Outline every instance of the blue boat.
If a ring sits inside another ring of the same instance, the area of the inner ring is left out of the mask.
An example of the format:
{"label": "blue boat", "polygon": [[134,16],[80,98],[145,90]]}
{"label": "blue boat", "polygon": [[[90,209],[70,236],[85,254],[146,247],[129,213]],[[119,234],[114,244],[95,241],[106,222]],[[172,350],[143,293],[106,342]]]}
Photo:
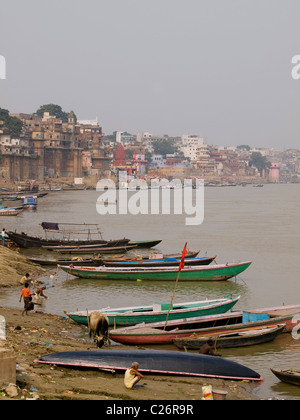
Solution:
{"label": "blue boat", "polygon": [[36,209],[37,207],[37,196],[22,196],[21,198],[22,202],[22,206],[25,208],[30,209]]}
{"label": "blue boat", "polygon": [[83,368],[124,371],[135,361],[139,363],[139,371],[142,373],[192,376],[234,380],[244,380],[261,381],[262,379],[258,373],[249,368],[235,362],[219,357],[205,355],[193,353],[185,353],[176,351],[154,350],[92,350],[88,351],[74,351],[49,354],[41,357],[34,362],[39,363],[51,364],[76,368]]}
{"label": "blue boat", "polygon": [[[113,261],[106,259],[102,258],[101,260],[103,265],[113,267],[168,267],[180,265],[181,259],[177,258],[150,259],[148,260],[137,260],[117,261]],[[211,257],[189,258],[185,258],[184,262],[186,266],[201,265],[209,265],[215,260],[216,256]],[[95,259],[95,263],[100,261]]]}

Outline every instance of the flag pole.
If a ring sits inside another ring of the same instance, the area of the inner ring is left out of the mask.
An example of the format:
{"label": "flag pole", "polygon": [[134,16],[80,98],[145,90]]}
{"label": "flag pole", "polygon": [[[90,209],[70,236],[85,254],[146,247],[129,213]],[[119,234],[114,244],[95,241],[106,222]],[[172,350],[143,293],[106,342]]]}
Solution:
{"label": "flag pole", "polygon": [[185,256],[187,253],[186,249],[187,243],[186,243],[183,251],[178,273],[174,288],[174,289],[171,301],[167,315],[166,320],[164,327],[164,331],[165,331],[167,324],[169,316],[172,306],[176,291],[182,267],[183,269],[184,267],[184,260]]}
{"label": "flag pole", "polygon": [[180,276],[180,272],[179,270],[175,285],[172,298],[171,301],[167,315],[165,324],[164,328],[164,332],[165,331],[167,324],[171,308],[172,308],[172,306],[175,294],[178,282]]}

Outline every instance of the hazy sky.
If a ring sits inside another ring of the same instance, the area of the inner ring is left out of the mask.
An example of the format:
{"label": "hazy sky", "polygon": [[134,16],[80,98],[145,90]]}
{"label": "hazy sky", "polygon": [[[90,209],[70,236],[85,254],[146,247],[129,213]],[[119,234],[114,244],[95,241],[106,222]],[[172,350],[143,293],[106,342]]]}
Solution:
{"label": "hazy sky", "polygon": [[7,80],[0,80],[0,106],[14,112],[35,112],[42,104],[57,103],[66,111],[74,110],[79,119],[94,119],[97,115],[104,133],[110,134],[117,129],[134,133],[148,131],[155,135],[180,136],[191,132],[207,137],[208,144],[223,145],[247,144],[260,147],[273,147],[281,150],[292,147],[300,148],[300,81],[291,77],[292,57],[300,54],[300,0],[58,0],[1,0],[0,15],[0,54],[7,59]]}

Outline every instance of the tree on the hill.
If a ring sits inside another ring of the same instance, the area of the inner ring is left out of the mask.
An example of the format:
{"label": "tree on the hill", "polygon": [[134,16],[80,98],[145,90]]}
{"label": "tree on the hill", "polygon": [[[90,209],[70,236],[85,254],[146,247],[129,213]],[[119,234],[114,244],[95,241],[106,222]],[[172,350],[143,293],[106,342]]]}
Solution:
{"label": "tree on the hill", "polygon": [[271,162],[267,160],[268,159],[259,152],[254,152],[251,154],[250,161],[250,166],[253,166],[257,168],[261,175],[262,175],[263,170],[268,170],[271,166]]}
{"label": "tree on the hill", "polygon": [[11,117],[8,110],[0,108],[0,120],[3,121],[10,134],[13,136],[19,137],[22,131],[23,124],[21,120],[19,118],[15,117]]}
{"label": "tree on the hill", "polygon": [[54,104],[45,104],[47,105],[42,105],[36,112],[37,115],[41,118],[42,118],[45,112],[49,112],[50,116],[54,116],[59,119],[63,121],[61,122],[68,122],[68,113],[67,113],[63,111],[61,106]]}

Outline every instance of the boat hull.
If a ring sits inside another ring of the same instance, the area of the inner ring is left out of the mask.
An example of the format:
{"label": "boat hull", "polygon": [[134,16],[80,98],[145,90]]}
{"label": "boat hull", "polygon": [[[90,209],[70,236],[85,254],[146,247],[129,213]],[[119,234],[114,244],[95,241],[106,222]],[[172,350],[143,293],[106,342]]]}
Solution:
{"label": "boat hull", "polygon": [[52,250],[60,253],[61,254],[85,254],[85,255],[98,253],[101,255],[108,254],[125,253],[128,251],[136,248],[136,245],[126,245],[124,246],[118,246],[114,247],[108,246],[104,246],[96,247],[98,246],[86,247],[77,247],[64,249],[64,248],[59,249],[61,248],[52,249],[48,248],[48,250]]}
{"label": "boat hull", "polygon": [[[128,261],[128,257],[122,256],[115,256],[111,257],[105,257],[105,260],[109,262],[124,262]],[[198,255],[200,251],[189,251],[186,256],[185,258],[196,258]],[[138,256],[131,260],[136,262],[143,261],[147,261],[154,258],[148,257],[144,257]],[[165,258],[172,258],[181,259],[182,255],[183,254],[168,254],[170,255],[165,255],[164,259]],[[93,260],[94,264],[98,266],[103,265],[103,258],[93,258]]]}
{"label": "boat hull", "polygon": [[[171,267],[177,264],[179,268],[179,265],[182,259],[170,258],[166,258],[161,260],[149,260],[133,261],[113,262],[103,259],[103,265],[109,267],[121,267],[119,268],[126,267]],[[212,257],[192,258],[185,258],[185,266],[204,265],[209,265],[215,260],[216,256]]]}
{"label": "boat hull", "polygon": [[[270,328],[266,327],[259,330],[251,330],[244,332],[231,333],[222,335],[218,335],[213,337],[209,337],[213,342],[213,346],[217,348],[232,348],[249,346],[256,345],[272,341],[280,334],[282,333],[285,327],[285,324],[281,324],[281,325]],[[208,338],[207,336],[200,336],[200,337],[181,339],[177,339],[173,340],[173,342],[177,348],[181,349],[194,350],[199,350],[199,348],[207,342]]]}
{"label": "boat hull", "polygon": [[0,210],[0,216],[17,216],[23,211],[23,207],[22,209],[6,209]]}
{"label": "boat hull", "polygon": [[150,350],[114,350],[110,351],[100,350],[92,351],[78,351],[50,354],[41,357],[34,362],[78,368],[103,369],[122,371],[123,372],[129,368],[134,360],[140,364],[139,371],[143,373],[192,376],[237,380],[249,380],[258,381],[262,380],[261,376],[256,372],[249,368],[232,361],[217,357],[190,353],[186,353],[170,351]]}
{"label": "boat hull", "polygon": [[[167,309],[160,311],[154,311],[153,306],[146,307],[126,308],[121,308],[118,310],[98,310],[108,317],[110,326],[128,326],[142,323],[165,322],[168,315],[168,320],[176,320],[178,319],[205,316],[224,313],[230,310],[238,301],[240,297],[228,299],[221,299],[213,301],[206,301],[182,304],[175,304],[168,314],[168,306],[166,303],[165,305]],[[87,312],[77,312],[73,313],[66,313],[76,323],[84,325],[88,325]]]}
{"label": "boat hull", "polygon": [[73,240],[45,239],[37,237],[32,237],[25,234],[21,234],[14,232],[9,231],[8,234],[11,240],[16,243],[23,248],[39,248],[43,246],[53,246],[66,245],[77,246],[81,245],[104,244],[108,244],[111,246],[120,246],[127,245],[130,239],[124,239],[109,241],[101,240],[94,239],[96,240]]}
{"label": "boat hull", "polygon": [[287,370],[283,371],[284,370],[271,369],[272,373],[279,379],[283,382],[294,385],[299,386],[300,386],[300,372],[298,371]]}
{"label": "boat hull", "polygon": [[[96,267],[75,267],[59,266],[67,273],[79,278],[88,279],[117,280],[129,280],[134,281],[138,280],[167,281],[176,281],[178,274],[178,267],[171,267],[164,269],[154,267],[150,268],[132,268]],[[238,275],[244,271],[250,266],[251,262],[244,262],[246,263],[206,266],[185,267],[180,273],[180,282],[185,281],[222,281],[227,280]]]}
{"label": "boat hull", "polygon": [[89,266],[93,265],[93,263],[92,259],[84,259],[80,261],[76,261],[68,259],[52,259],[32,258],[28,258],[28,260],[35,264],[37,264],[47,266],[56,266],[60,264],[66,264],[76,266]]}
{"label": "boat hull", "polygon": [[131,241],[130,240],[129,245],[135,245],[139,248],[150,248],[154,247],[162,242],[162,240],[147,240],[143,241]]}
{"label": "boat hull", "polygon": [[[172,344],[175,339],[182,339],[190,337],[194,334],[210,337],[212,335],[229,333],[259,328],[276,326],[279,324],[287,324],[282,332],[291,332],[296,326],[300,324],[300,318],[294,315],[300,313],[300,305],[292,305],[288,307],[264,308],[256,312],[269,314],[273,314],[270,317],[247,322],[243,322],[243,312],[207,316],[196,319],[169,321],[166,328],[164,323],[155,323],[130,327],[111,330],[109,333],[111,340],[122,344],[135,345],[168,344]],[[286,313],[282,314],[283,309]]]}

